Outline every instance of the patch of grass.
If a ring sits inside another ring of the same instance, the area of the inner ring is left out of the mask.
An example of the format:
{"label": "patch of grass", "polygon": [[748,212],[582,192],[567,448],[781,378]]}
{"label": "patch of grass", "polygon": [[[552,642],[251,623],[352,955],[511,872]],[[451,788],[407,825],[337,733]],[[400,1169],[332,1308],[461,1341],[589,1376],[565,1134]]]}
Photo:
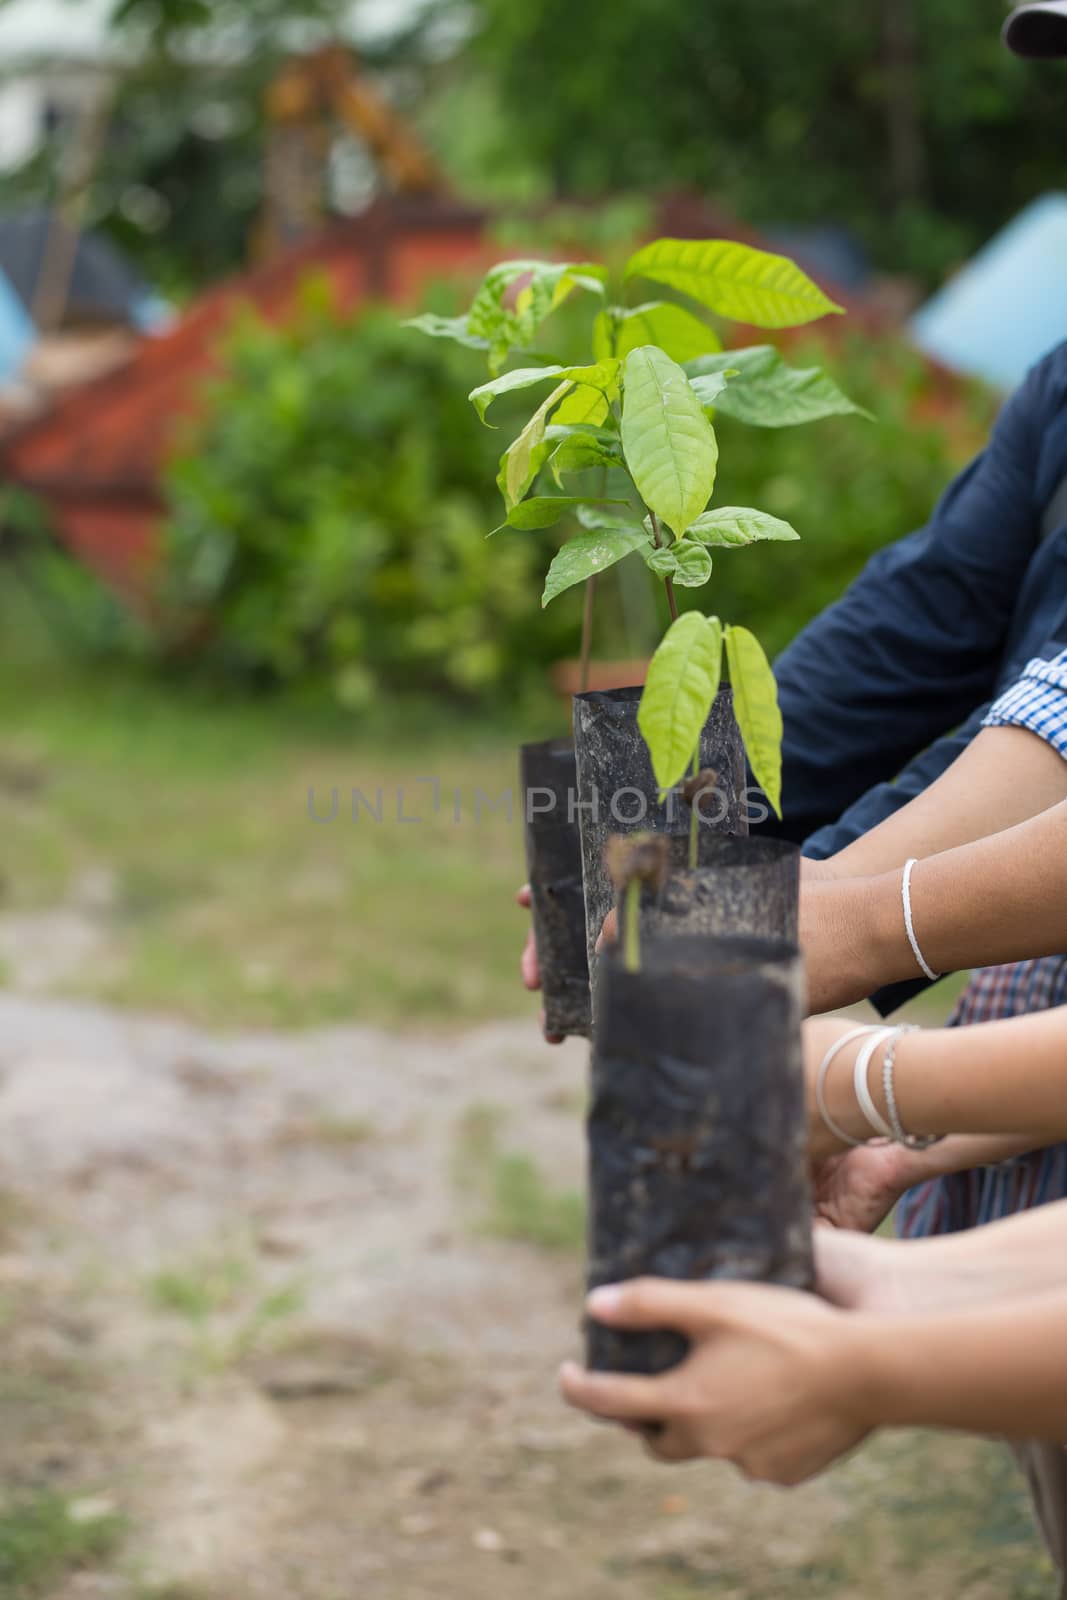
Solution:
{"label": "patch of grass", "polygon": [[257,1265],[249,1252],[223,1251],[201,1257],[185,1266],[162,1269],[144,1285],[150,1302],[158,1309],[190,1324],[196,1335],[187,1352],[187,1377],[193,1379],[204,1374],[222,1372],[257,1350],[282,1325],[302,1311],[306,1294],[302,1284],[292,1281],[265,1288],[259,1280]]}
{"label": "patch of grass", "polygon": [[548,1251],[573,1253],[582,1251],[585,1241],[585,1207],[583,1198],[577,1191],[553,1189],[534,1161],[526,1154],[502,1151],[498,1146],[505,1114],[499,1108],[482,1104],[469,1107],[458,1124],[453,1162],[453,1176],[458,1187],[479,1204],[481,1230],[493,1237],[532,1245]]}
{"label": "patch of grass", "polygon": [[10,1502],[0,1510],[0,1600],[36,1600],[68,1573],[94,1567],[106,1562],[115,1552],[123,1533],[123,1521],[116,1513],[82,1519],[72,1513],[72,1502],[48,1491]]}
{"label": "patch of grass", "polygon": [[[78,974],[78,992],[133,1007],[179,1012],[209,1024],[296,1026],[358,1018],[387,1025],[463,1024],[505,1015],[532,1015],[537,1004],[522,992],[514,970],[525,923],[512,894],[525,875],[520,819],[476,800],[516,788],[516,743],[553,732],[552,727],[493,728],[444,710],[390,708],[374,723],[298,699],[223,696],[188,682],[70,661],[45,637],[31,653],[8,617],[0,574],[0,764],[32,762],[48,780],[18,800],[18,849],[4,862],[5,904],[17,909],[53,908],[74,897],[85,873],[105,869],[117,885],[114,904],[98,911],[107,947]],[[337,789],[337,820],[316,823],[309,813],[309,794],[325,815]],[[351,806],[354,789],[381,806],[381,820]],[[11,802],[0,792],[0,826]]]}
{"label": "patch of grass", "polygon": [[156,1308],[181,1317],[195,1324],[202,1324],[214,1315],[234,1306],[250,1281],[252,1267],[246,1258],[236,1254],[224,1254],[217,1256],[209,1256],[185,1268],[163,1269],[151,1277],[146,1285],[149,1298]]}

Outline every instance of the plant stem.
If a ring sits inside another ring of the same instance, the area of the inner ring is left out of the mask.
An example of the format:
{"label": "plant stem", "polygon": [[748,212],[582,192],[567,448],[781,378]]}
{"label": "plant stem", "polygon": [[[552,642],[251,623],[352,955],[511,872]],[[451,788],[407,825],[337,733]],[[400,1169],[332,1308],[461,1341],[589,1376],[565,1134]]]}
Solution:
{"label": "plant stem", "polygon": [[[592,641],[596,579],[595,573],[585,581],[581,643],[579,692],[583,694],[588,691]],[[606,498],[608,475],[607,464],[601,467],[600,482],[600,498]]]}
{"label": "plant stem", "polygon": [[639,928],[641,892],[641,880],[635,876],[627,883],[624,900],[624,964],[627,971],[636,972],[640,970],[640,951]]}
{"label": "plant stem", "polygon": [[[689,846],[689,864],[690,870],[696,870],[698,865],[699,843],[699,797],[694,795],[691,810],[691,816]],[[700,769],[700,745],[699,739],[694,753],[692,767],[692,773],[695,778]]]}
{"label": "plant stem", "polygon": [[[673,583],[671,577],[664,577],[664,583],[671,617],[673,622],[677,622],[679,614]],[[662,543],[659,523],[655,513],[650,510],[649,515],[653,532],[654,542],[657,549],[663,548]]]}
{"label": "plant stem", "polygon": [[581,654],[579,691],[584,694],[588,690],[592,640],[593,618],[596,583],[596,574],[587,579],[585,584],[581,642]]}

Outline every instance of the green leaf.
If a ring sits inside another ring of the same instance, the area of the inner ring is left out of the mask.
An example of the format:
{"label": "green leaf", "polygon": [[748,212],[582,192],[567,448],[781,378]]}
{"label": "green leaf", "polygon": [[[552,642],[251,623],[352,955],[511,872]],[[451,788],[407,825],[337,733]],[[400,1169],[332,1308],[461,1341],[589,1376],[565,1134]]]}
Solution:
{"label": "green leaf", "polygon": [[[632,350],[644,345],[656,345],[679,364],[707,353],[722,350],[721,341],[714,329],[683,307],[670,302],[657,301],[645,303],[631,309],[615,308],[614,348],[609,348],[608,353],[623,358]],[[600,316],[612,316],[610,311]]]}
{"label": "green leaf", "polygon": [[509,509],[522,499],[537,475],[549,451],[540,448],[545,440],[548,414],[571,388],[571,381],[565,381],[556,388],[533,414],[502,458],[500,475],[498,479],[506,505]]}
{"label": "green leaf", "polygon": [[598,466],[607,468],[618,465],[622,459],[620,446],[614,440],[602,440],[591,434],[577,432],[568,435],[558,445],[550,459],[550,467],[557,485],[562,486],[562,477],[565,473],[585,470]]}
{"label": "green leaf", "polygon": [[707,409],[718,404],[720,395],[726,388],[731,372],[730,371],[698,376],[690,376],[689,380],[702,408]]}
{"label": "green leaf", "polygon": [[490,269],[475,296],[467,317],[468,333],[488,341],[490,372],[498,373],[513,348],[529,344],[543,320],[577,287],[603,296],[604,268],[592,263],[555,263],[532,260],[515,260],[499,263]]}
{"label": "green leaf", "polygon": [[686,540],[681,540],[674,545],[671,552],[676,559],[676,570],[674,582],[680,586],[691,588],[701,587],[709,581],[712,574],[712,558],[701,544],[691,544]]}
{"label": "green leaf", "polygon": [[777,815],[781,818],[781,752],[783,725],[773,671],[759,642],[751,632],[741,627],[729,626],[725,632],[726,651],[733,693],[733,706],[751,769]]}
{"label": "green leaf", "polygon": [[542,601],[543,608],[561,592],[607,569],[647,542],[647,533],[639,523],[627,526],[607,527],[579,534],[565,544],[554,558],[547,575]]}
{"label": "green leaf", "polygon": [[760,327],[779,328],[804,325],[832,312],[843,312],[798,266],[787,258],[732,241],[720,240],[696,241],[669,239],[657,240],[635,253],[626,266],[626,278],[645,277],[683,292],[718,315]]}
{"label": "green leaf", "polygon": [[683,531],[704,509],[714,487],[719,453],[715,433],[681,368],[655,346],[644,346],[627,354],[624,369],[622,438],[627,466],[646,505],[675,532]]}
{"label": "green leaf", "polygon": [[610,401],[615,395],[610,391],[602,391],[583,384],[577,384],[561,403],[553,418],[553,422],[562,425],[576,425],[587,424],[599,426],[608,419],[610,411]]}
{"label": "green leaf", "polygon": [[594,360],[610,359],[618,353],[615,348],[615,327],[619,308],[612,307],[597,313],[592,326],[592,348]]}
{"label": "green leaf", "polygon": [[620,363],[611,359],[588,366],[565,367],[554,364],[542,367],[517,368],[476,387],[468,396],[483,421],[493,400],[506,393],[527,388],[552,378],[585,385],[608,393],[617,380]]}
{"label": "green leaf", "polygon": [[592,503],[613,504],[618,505],[626,503],[620,500],[610,500],[599,502],[591,502],[589,497],[545,496],[524,499],[510,509],[504,523],[492,530],[488,538],[508,526],[523,529],[539,529],[551,526],[565,513],[574,511],[577,507]]}
{"label": "green leaf", "polygon": [[[586,529],[617,528],[630,528],[636,526],[633,513],[628,516],[605,510],[601,504],[587,503],[577,507],[575,514],[578,521]],[[646,538],[651,540],[651,531],[649,526],[642,522]]]}
{"label": "green leaf", "polygon": [[736,369],[725,395],[716,401],[718,412],[750,425],[773,428],[801,425],[833,416],[853,414],[875,421],[871,413],[850,400],[821,368],[798,369],[789,366],[778,350],[770,346],[757,346],[700,358],[687,364],[685,369],[698,392],[703,381],[730,367]]}
{"label": "green leaf", "polygon": [[723,548],[747,546],[759,541],[797,541],[800,536],[788,522],[749,508],[724,507],[706,511],[685,532],[685,539],[698,541],[702,545]]}
{"label": "green leaf", "polygon": [[677,568],[677,562],[672,548],[668,547],[657,548],[650,544],[648,548],[642,552],[646,566],[657,576],[663,578],[674,578]]}
{"label": "green leaf", "polygon": [[483,351],[489,348],[488,339],[470,334],[467,316],[447,317],[426,313],[406,320],[401,325],[406,328],[411,328],[433,337],[450,339],[468,348]]}
{"label": "green leaf", "polygon": [[706,618],[697,612],[684,613],[668,631],[651,661],[638,714],[638,725],[648,747],[656,780],[662,790],[669,789],[681,779],[689,766],[718,691],[722,658],[722,628],[717,618]]}
{"label": "green leaf", "polygon": [[643,552],[645,564],[653,573],[662,578],[670,578],[677,586],[693,588],[700,587],[709,582],[712,572],[712,558],[701,545],[692,545],[685,541],[679,541],[672,545],[658,549],[651,546]]}

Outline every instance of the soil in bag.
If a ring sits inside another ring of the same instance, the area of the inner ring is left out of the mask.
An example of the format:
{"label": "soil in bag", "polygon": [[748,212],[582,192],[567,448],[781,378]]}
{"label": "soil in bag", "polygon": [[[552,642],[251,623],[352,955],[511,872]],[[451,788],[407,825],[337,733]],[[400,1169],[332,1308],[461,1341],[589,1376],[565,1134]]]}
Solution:
{"label": "soil in bag", "polygon": [[575,749],[570,740],[554,740],[520,747],[520,770],[526,855],[531,894],[531,913],[541,975],[546,1034],[589,1036],[591,1012],[579,828],[573,804],[577,788]]}
{"label": "soil in bag", "polygon": [[641,936],[689,934],[721,937],[752,936],[796,941],[798,935],[800,850],[794,843],[770,838],[735,837],[704,832],[699,837],[698,868],[690,870],[683,841],[671,840],[671,873],[659,890],[644,892],[641,905]]}
{"label": "soil in bag", "polygon": [[[625,971],[619,946],[612,946],[602,963],[603,992],[594,1036],[592,1102],[589,1117],[589,1288],[644,1275],[690,1280],[732,1278],[809,1288],[813,1281],[811,1218],[801,1041],[803,977],[799,951],[786,941],[678,936],[644,940],[640,972]],[[677,1332],[620,1332],[587,1320],[587,1362],[593,1369],[655,1374],[683,1359],[688,1344]]]}

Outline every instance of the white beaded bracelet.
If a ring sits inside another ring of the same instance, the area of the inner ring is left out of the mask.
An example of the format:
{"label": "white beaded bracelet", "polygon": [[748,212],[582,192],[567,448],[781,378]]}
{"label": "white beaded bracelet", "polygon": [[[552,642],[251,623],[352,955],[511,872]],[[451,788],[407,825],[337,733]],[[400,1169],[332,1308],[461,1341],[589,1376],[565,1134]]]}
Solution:
{"label": "white beaded bracelet", "polygon": [[917,859],[908,859],[904,867],[902,881],[902,898],[905,927],[912,952],[919,967],[929,980],[936,981],[943,975],[933,970],[925,958],[920,948],[914,929],[911,899],[911,878],[913,870],[917,864]]}
{"label": "white beaded bracelet", "polygon": [[920,1136],[908,1134],[902,1125],[896,1099],[894,1078],[896,1051],[901,1037],[906,1033],[919,1031],[914,1024],[897,1028],[887,1047],[883,1065],[883,1089],[892,1136],[895,1142],[912,1151],[925,1151],[942,1140],[943,1135]]}

